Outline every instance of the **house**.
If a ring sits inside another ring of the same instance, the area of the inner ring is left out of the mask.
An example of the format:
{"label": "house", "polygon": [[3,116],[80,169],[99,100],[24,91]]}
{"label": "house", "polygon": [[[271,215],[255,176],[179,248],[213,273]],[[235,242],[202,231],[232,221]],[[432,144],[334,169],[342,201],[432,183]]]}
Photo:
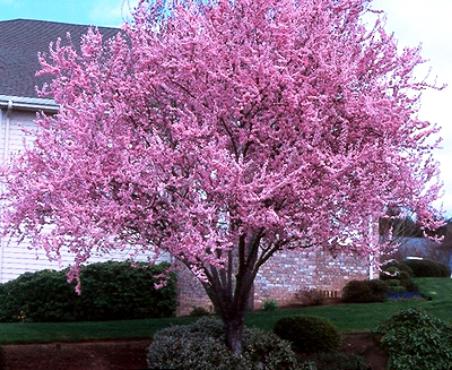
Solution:
{"label": "house", "polygon": [[[65,38],[69,31],[73,43],[77,45],[81,37],[87,30],[87,26],[41,21],[18,19],[0,22],[0,127],[0,162],[5,163],[22,148],[24,136],[22,128],[36,129],[33,121],[37,112],[43,111],[48,114],[55,114],[59,108],[52,99],[44,99],[37,96],[34,86],[43,84],[44,79],[35,77],[35,71],[39,69],[37,53],[41,51],[47,51],[50,42],[55,41],[58,37]],[[327,252],[319,249],[308,249],[300,252],[292,251],[280,252],[264,265],[257,277],[254,287],[254,306],[258,307],[267,299],[275,299],[281,304],[291,304],[299,291],[317,289],[330,296],[336,296],[347,281],[353,279],[365,279],[372,276],[369,260],[355,255],[338,255],[334,257]],[[0,282],[8,281],[27,271],[34,271],[46,268],[61,268],[70,261],[70,255],[62,255],[62,267],[48,261],[42,251],[31,248],[27,250],[24,244],[19,245],[13,240],[1,239],[0,244]],[[199,283],[192,278],[188,271],[181,271],[178,288],[180,314],[188,313],[194,307],[202,306],[209,308],[210,304]],[[108,259],[124,259],[128,257],[128,250],[105,257],[99,256],[91,260],[98,261]],[[106,37],[110,37],[117,33],[117,29],[100,27],[100,31]]]}
{"label": "house", "polygon": [[[396,252],[391,257],[396,259],[415,258],[424,258],[438,262],[447,266],[452,270],[452,249],[450,246],[451,238],[450,230],[449,230],[443,242],[439,244],[427,238],[421,237],[405,237],[397,239],[398,245]],[[448,229],[452,228],[449,224]]]}
{"label": "house", "polygon": [[[40,68],[37,56],[38,52],[49,51],[49,43],[60,37],[64,40],[68,31],[76,44],[89,27],[77,25],[31,20],[16,19],[0,22],[0,163],[5,163],[23,147],[24,134],[23,129],[31,130],[35,129],[34,121],[37,112],[44,112],[48,114],[53,114],[58,111],[58,105],[51,99],[45,99],[37,96],[35,85],[41,86],[45,82],[45,78],[35,76],[36,71]],[[47,268],[59,268],[58,264],[49,262],[42,250],[28,249],[24,242],[19,245],[12,240],[0,239],[0,282],[6,282],[27,271],[35,271]],[[121,260],[127,258],[129,251],[125,251],[108,257],[95,257],[92,262],[110,259]],[[119,30],[112,28],[99,28],[106,37],[114,36]],[[62,255],[63,263],[67,264],[70,260],[70,255]]]}

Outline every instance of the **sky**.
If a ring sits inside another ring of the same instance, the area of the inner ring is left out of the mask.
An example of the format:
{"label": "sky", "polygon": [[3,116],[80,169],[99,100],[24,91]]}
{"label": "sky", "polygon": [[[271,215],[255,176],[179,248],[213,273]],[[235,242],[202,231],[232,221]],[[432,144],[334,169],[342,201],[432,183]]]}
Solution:
{"label": "sky", "polygon": [[[373,7],[386,12],[387,22],[386,29],[394,33],[399,42],[400,47],[422,45],[423,49],[422,55],[429,60],[427,66],[431,68],[433,77],[437,76],[439,82],[450,86],[441,91],[431,91],[424,94],[421,112],[422,118],[439,124],[442,128],[443,148],[434,154],[441,164],[441,177],[444,184],[444,194],[440,202],[443,206],[448,216],[452,217],[452,170],[451,165],[452,149],[452,43],[449,39],[452,35],[452,22],[450,18],[452,11],[452,0],[431,0],[427,2],[423,0],[374,0]],[[87,24],[118,27],[129,15],[131,10],[136,4],[138,0],[0,0],[0,20],[19,18],[37,19],[80,24]],[[426,73],[425,69],[418,72],[421,77]]]}
{"label": "sky", "polygon": [[424,70],[419,72],[420,77],[424,75],[427,69],[431,68],[431,78],[437,77],[438,83],[449,85],[443,91],[428,91],[423,96],[420,116],[424,119],[437,123],[442,127],[441,135],[443,139],[442,148],[434,154],[440,162],[441,170],[441,178],[444,184],[444,194],[438,206],[442,204],[448,217],[452,217],[452,44],[451,40],[452,34],[452,0],[432,0],[428,1],[422,0],[374,0],[373,7],[385,11],[387,19],[386,30],[393,32],[398,41],[399,47],[422,45],[422,54],[428,61]]}
{"label": "sky", "polygon": [[86,24],[93,25],[118,27],[129,14],[131,9],[137,4],[138,0],[0,0],[0,20],[20,18],[44,20],[78,24]]}

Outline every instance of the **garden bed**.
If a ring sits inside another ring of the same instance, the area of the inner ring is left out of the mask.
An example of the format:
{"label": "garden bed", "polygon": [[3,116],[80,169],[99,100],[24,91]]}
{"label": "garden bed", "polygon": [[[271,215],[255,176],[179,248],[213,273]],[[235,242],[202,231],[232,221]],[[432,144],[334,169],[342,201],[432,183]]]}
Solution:
{"label": "garden bed", "polygon": [[150,343],[149,339],[137,340],[99,341],[88,342],[66,343],[34,344],[4,345],[0,347],[0,368],[4,370],[88,370],[137,370],[146,368],[146,351]]}
{"label": "garden bed", "polygon": [[[137,370],[146,368],[146,351],[151,341],[147,339],[139,340],[121,340],[38,344],[24,344],[4,345],[0,347],[0,368],[4,370],[57,370],[61,369],[68,370]],[[366,333],[353,333],[343,335],[342,351],[359,355],[364,357],[373,370],[384,370],[387,359],[385,353],[378,347],[370,334]]]}

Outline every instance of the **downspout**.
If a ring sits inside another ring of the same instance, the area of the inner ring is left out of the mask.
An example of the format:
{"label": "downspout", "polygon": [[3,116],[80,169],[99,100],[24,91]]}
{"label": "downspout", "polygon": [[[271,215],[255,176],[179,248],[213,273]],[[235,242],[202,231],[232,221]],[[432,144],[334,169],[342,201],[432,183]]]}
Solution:
{"label": "downspout", "polygon": [[10,116],[13,109],[14,105],[12,100],[9,100],[8,103],[6,115],[5,135],[4,150],[3,156],[4,164],[8,163],[9,157],[9,153],[10,133]]}
{"label": "downspout", "polygon": [[375,264],[375,250],[379,250],[380,249],[375,247],[379,244],[379,241],[377,236],[378,234],[378,229],[374,226],[372,217],[370,217],[369,220],[369,238],[371,245],[372,252],[370,254],[369,252],[368,261],[369,264],[368,269],[368,276],[369,280],[373,280],[375,277],[375,268],[374,270]]}
{"label": "downspout", "polygon": [[[5,122],[4,141],[3,159],[2,164],[5,165],[8,163],[9,158],[10,136],[10,116],[14,106],[13,101],[9,99],[6,112]],[[5,250],[6,244],[5,246],[4,236],[0,240],[0,283],[4,283],[4,260]],[[2,122],[3,114],[3,110],[0,109],[0,123]],[[2,191],[5,185],[1,183]]]}

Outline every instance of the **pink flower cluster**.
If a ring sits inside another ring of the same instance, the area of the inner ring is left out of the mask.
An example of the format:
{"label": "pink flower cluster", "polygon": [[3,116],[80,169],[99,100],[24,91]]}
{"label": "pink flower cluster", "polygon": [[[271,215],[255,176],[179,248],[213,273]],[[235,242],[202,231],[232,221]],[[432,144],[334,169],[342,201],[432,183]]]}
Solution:
{"label": "pink flower cluster", "polygon": [[423,61],[417,48],[399,51],[394,38],[385,32],[379,19],[371,31],[363,25],[362,16],[369,10],[369,0],[220,0],[210,2],[180,1],[163,11],[163,1],[142,1],[133,18],[114,39],[104,40],[95,28],[82,38],[80,51],[69,42],[57,41],[41,59],[41,75],[50,75],[55,79],[42,89],[62,106],[58,115],[38,117],[39,132],[33,147],[26,150],[7,171],[6,212],[3,220],[8,233],[23,233],[52,257],[57,259],[63,247],[74,254],[74,275],[94,251],[105,252],[131,246],[137,251],[166,251],[184,262],[203,280],[205,266],[223,267],[228,252],[236,250],[239,242],[259,233],[261,256],[282,248],[302,248],[312,245],[354,250],[368,255],[375,247],[369,243],[369,221],[382,215],[389,204],[415,211],[428,225],[435,221],[431,203],[439,194],[438,168],[430,152],[437,144],[437,126],[418,118],[419,101],[422,91],[433,86],[415,79],[413,71]]}

